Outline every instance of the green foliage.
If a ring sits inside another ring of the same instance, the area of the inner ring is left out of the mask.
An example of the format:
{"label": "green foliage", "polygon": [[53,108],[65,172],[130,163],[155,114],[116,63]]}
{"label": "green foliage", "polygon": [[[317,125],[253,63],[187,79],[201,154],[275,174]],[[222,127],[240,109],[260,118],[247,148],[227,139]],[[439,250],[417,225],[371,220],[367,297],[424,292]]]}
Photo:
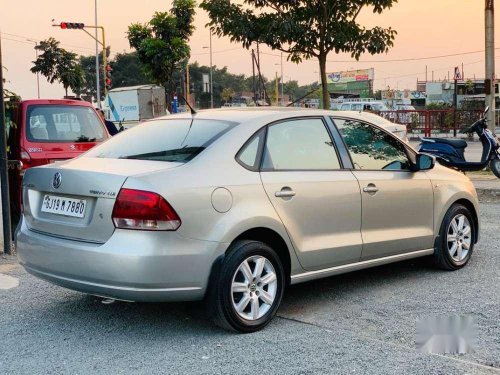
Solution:
{"label": "green foliage", "polygon": [[143,67],[138,57],[137,52],[133,52],[131,53],[125,53],[117,54],[111,62],[110,62],[113,69],[112,74],[112,87],[124,87],[152,83],[150,79],[145,75]]}
{"label": "green foliage", "polygon": [[[138,57],[137,52],[127,53],[118,53],[113,59],[107,61],[113,68],[111,75],[112,87],[114,88],[139,85],[144,84],[151,83],[151,80],[145,75],[143,67]],[[91,55],[89,56],[80,56],[80,64],[84,72],[85,78],[85,84],[81,94],[91,97],[96,98],[96,84],[95,61],[95,56]],[[100,76],[101,100],[104,99],[102,87],[104,87],[104,78],[102,74],[103,67],[102,54],[99,54],[99,68]]]}
{"label": "green foliage", "polygon": [[221,93],[221,97],[224,101],[226,103],[228,102],[234,97],[235,93],[233,89],[228,87],[227,87],[223,89]]}
{"label": "green foliage", "polygon": [[130,46],[136,50],[140,61],[143,64],[145,73],[153,82],[172,89],[171,84],[173,74],[180,62],[187,61],[190,55],[189,38],[192,34],[194,30],[193,22],[195,13],[195,0],[174,0],[172,9],[168,12],[156,12],[150,22],[146,24],[135,23],[129,26],[127,34]]}
{"label": "green foliage", "polygon": [[370,7],[373,13],[380,13],[385,9],[391,7],[398,0],[245,0],[243,5],[224,0],[203,0],[200,7],[208,12],[210,19],[210,28],[219,36],[229,36],[231,41],[240,43],[248,49],[255,42],[263,43],[274,49],[289,53],[288,59],[299,64],[303,59],[317,58],[320,66],[324,106],[329,108],[329,99],[326,74],[326,62],[328,54],[333,51],[337,53],[349,53],[354,59],[358,59],[362,53],[376,54],[386,52],[392,45],[397,31],[390,28],[385,29],[378,26],[368,29],[357,23],[356,19],[363,8]]}
{"label": "green foliage", "polygon": [[85,80],[84,75],[84,71],[78,62],[76,54],[59,47],[59,42],[53,38],[48,39],[40,42],[35,48],[41,52],[37,60],[33,62],[34,66],[30,70],[34,73],[39,73],[46,77],[48,82],[53,83],[57,81],[62,84],[67,94],[70,87],[75,94],[80,93],[84,85]]}
{"label": "green foliage", "polygon": [[450,105],[446,103],[441,103],[433,102],[435,103],[430,103],[426,105],[426,109],[431,110],[442,110],[449,109],[450,107]]}
{"label": "green foliage", "polygon": [[[253,93],[253,80],[251,76],[246,76],[242,74],[233,74],[228,71],[227,67],[218,68],[214,65],[213,70],[214,100],[214,106],[219,107],[223,105],[225,101],[222,94],[225,88],[234,91],[233,99],[239,96],[243,93]],[[208,108],[210,104],[210,93],[203,93],[202,75],[211,73],[209,66],[201,66],[196,62],[189,65],[190,71],[190,81],[193,88],[192,93],[196,94],[197,104],[202,108]],[[295,80],[284,82],[284,94],[289,95],[292,100],[299,99],[312,91],[318,87],[317,83],[301,86]],[[263,79],[269,96],[275,89],[275,80],[270,81],[264,76]],[[315,92],[308,96],[308,98],[319,98],[319,93]],[[180,76],[177,72],[174,76],[174,82],[179,83]]]}

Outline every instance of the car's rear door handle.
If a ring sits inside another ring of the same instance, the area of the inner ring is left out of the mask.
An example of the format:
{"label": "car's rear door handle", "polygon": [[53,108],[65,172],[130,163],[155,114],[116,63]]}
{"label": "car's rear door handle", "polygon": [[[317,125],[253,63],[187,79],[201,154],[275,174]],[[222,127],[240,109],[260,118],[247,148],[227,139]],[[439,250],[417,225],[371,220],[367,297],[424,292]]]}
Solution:
{"label": "car's rear door handle", "polygon": [[287,187],[283,187],[280,191],[275,192],[275,197],[284,198],[288,197],[292,197],[296,195],[296,194],[291,188]]}
{"label": "car's rear door handle", "polygon": [[371,183],[367,185],[367,186],[363,188],[363,192],[371,194],[377,193],[380,190],[373,184]]}

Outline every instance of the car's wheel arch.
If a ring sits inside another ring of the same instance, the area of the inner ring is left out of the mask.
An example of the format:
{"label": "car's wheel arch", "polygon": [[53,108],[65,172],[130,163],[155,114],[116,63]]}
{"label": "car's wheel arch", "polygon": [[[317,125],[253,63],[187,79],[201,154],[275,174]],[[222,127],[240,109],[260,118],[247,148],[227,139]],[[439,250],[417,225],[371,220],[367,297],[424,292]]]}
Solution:
{"label": "car's wheel arch", "polygon": [[264,243],[273,249],[278,254],[285,272],[286,280],[289,285],[292,271],[292,259],[295,255],[290,247],[291,245],[276,231],[267,227],[255,227],[246,230],[234,238],[231,242],[231,244],[239,241],[249,240],[247,241],[258,241]]}
{"label": "car's wheel arch", "polygon": [[467,208],[470,212],[473,218],[473,223],[475,234],[474,238],[476,244],[479,239],[479,230],[480,226],[479,221],[478,208],[477,206],[470,197],[462,196],[458,195],[451,198],[443,208],[440,213],[440,215],[436,222],[436,237],[439,236],[439,232],[443,221],[446,214],[453,205],[458,204],[463,206]]}
{"label": "car's wheel arch", "polygon": [[210,298],[210,292],[216,284],[220,270],[225,258],[233,247],[231,245],[239,241],[259,241],[264,243],[273,249],[278,255],[282,263],[283,268],[285,272],[285,279],[286,283],[285,288],[290,284],[292,274],[303,272],[303,270],[299,263],[292,246],[287,236],[286,237],[277,230],[268,226],[253,226],[242,229],[238,232],[232,232],[232,237],[227,243],[226,251],[215,259],[212,265],[208,282],[207,291],[205,302],[208,302]]}

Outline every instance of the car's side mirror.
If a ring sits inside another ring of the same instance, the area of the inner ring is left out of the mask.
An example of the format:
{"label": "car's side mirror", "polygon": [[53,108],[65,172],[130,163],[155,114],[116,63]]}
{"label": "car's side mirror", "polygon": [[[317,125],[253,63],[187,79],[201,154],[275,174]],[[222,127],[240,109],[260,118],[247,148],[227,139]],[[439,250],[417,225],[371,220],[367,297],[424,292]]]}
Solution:
{"label": "car's side mirror", "polygon": [[415,167],[416,171],[423,171],[433,169],[435,165],[435,158],[432,156],[425,154],[418,154],[416,159],[416,163]]}

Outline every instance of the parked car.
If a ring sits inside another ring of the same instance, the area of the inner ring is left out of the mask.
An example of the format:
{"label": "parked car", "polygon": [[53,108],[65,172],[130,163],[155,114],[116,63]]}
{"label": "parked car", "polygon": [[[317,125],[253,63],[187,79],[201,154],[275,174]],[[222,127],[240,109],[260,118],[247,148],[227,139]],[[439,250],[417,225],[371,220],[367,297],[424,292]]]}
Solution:
{"label": "parked car", "polygon": [[200,111],[194,116],[183,114],[150,121],[120,134],[76,159],[27,170],[24,182],[24,216],[17,232],[17,248],[19,261],[29,273],[64,287],[99,296],[129,301],[182,301],[207,299],[216,322],[223,327],[243,332],[257,331],[267,325],[276,313],[288,285],[411,258],[429,256],[442,269],[455,270],[464,267],[471,257],[479,232],[477,196],[472,182],[462,174],[434,163],[433,157],[421,154],[383,128],[351,113],[303,109],[242,109]]}
{"label": "parked car", "polygon": [[18,215],[20,211],[21,183],[25,171],[29,168],[72,158],[77,156],[88,150],[109,137],[105,127],[95,110],[88,102],[77,100],[26,100],[18,102],[11,106],[7,114],[8,121],[7,138],[9,166],[9,183],[11,191],[11,204],[14,215]]}

